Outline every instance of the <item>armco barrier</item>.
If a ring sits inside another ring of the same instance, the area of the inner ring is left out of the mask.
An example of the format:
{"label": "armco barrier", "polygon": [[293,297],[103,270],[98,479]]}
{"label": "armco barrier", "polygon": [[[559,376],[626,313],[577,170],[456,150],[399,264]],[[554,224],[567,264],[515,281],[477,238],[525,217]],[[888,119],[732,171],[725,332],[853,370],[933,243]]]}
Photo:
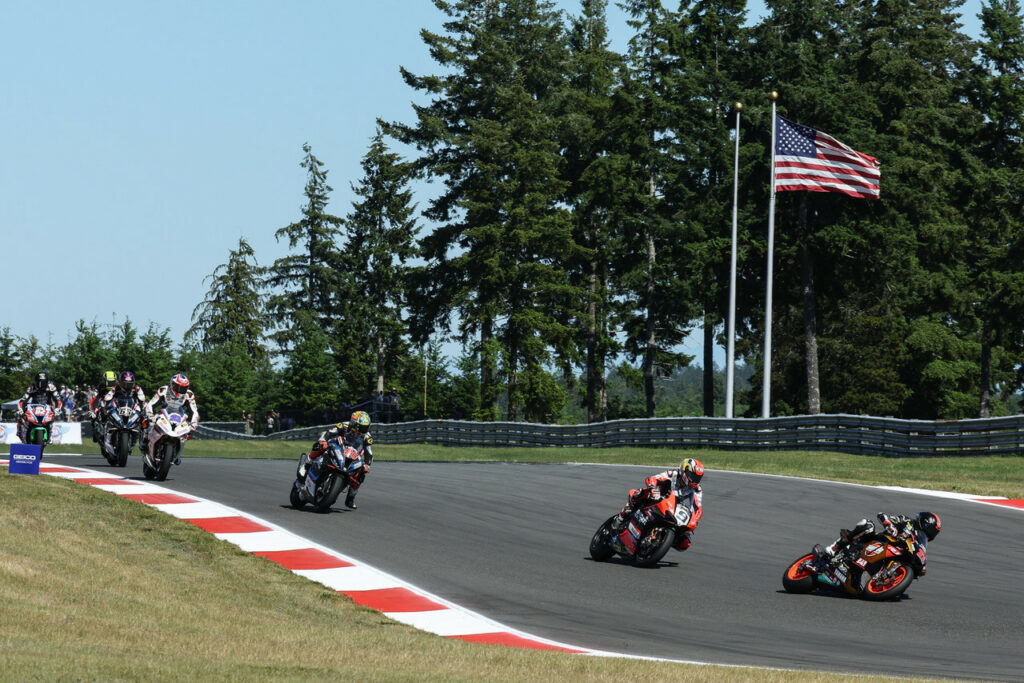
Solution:
{"label": "armco barrier", "polygon": [[[373,435],[381,443],[423,443],[452,446],[497,447],[662,447],[737,450],[819,450],[894,457],[921,456],[1024,455],[1024,415],[959,421],[928,421],[838,414],[742,419],[690,417],[619,420],[579,425],[556,425],[525,423],[434,420],[373,425]],[[210,439],[249,439],[312,440],[330,425],[299,428],[264,436],[240,434],[229,427],[239,423],[200,423],[198,437]]]}

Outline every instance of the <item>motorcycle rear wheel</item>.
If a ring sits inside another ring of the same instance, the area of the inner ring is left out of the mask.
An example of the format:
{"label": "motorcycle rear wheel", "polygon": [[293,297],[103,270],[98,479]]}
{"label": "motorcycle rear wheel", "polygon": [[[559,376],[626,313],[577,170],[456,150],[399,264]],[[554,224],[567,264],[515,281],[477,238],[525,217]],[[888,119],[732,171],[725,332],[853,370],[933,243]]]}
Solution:
{"label": "motorcycle rear wheel", "polygon": [[637,550],[634,559],[634,564],[639,567],[651,567],[658,563],[675,543],[676,535],[674,528],[655,526],[647,531],[637,542]]}
{"label": "motorcycle rear wheel", "polygon": [[612,516],[600,526],[591,539],[589,551],[592,559],[599,562],[608,560],[616,553],[611,545],[612,533],[611,525],[616,516]]}
{"label": "motorcycle rear wheel", "polygon": [[872,601],[882,601],[896,598],[904,592],[912,582],[914,578],[913,570],[904,564],[893,561],[889,565],[874,576],[868,577],[860,594],[864,599]]}
{"label": "motorcycle rear wheel", "polygon": [[787,569],[783,576],[783,584],[785,591],[793,593],[808,593],[814,590],[816,586],[816,581],[815,574],[802,566],[806,562],[810,561],[814,559],[813,553],[808,553],[795,560]]}

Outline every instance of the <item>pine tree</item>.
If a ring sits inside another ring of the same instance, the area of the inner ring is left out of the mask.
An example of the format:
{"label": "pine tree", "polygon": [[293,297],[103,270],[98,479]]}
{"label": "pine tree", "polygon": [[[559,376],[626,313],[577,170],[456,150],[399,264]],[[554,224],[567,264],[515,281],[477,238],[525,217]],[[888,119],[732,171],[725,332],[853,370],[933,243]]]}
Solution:
{"label": "pine tree", "polygon": [[250,359],[252,368],[259,366],[268,360],[268,353],[264,343],[266,320],[261,293],[263,273],[256,260],[254,251],[243,236],[239,241],[237,249],[230,251],[228,261],[218,266],[204,281],[209,282],[209,289],[205,299],[193,310],[192,319],[193,324],[185,334],[185,343],[196,342],[201,350],[208,351],[233,342],[240,344]]}
{"label": "pine tree", "polygon": [[351,274],[355,289],[363,294],[346,311],[347,328],[349,344],[348,358],[355,360],[369,356],[369,362],[347,362],[342,369],[357,370],[361,376],[348,375],[347,383],[350,387],[371,388],[366,373],[373,372],[376,391],[385,390],[385,376],[396,373],[399,360],[407,351],[407,327],[403,318],[409,267],[406,262],[416,255],[415,235],[417,231],[411,190],[407,187],[412,175],[411,166],[386,146],[382,132],[378,129],[362,162],[363,178],[351,187],[358,198],[345,221],[349,244],[354,245],[347,255],[351,260]]}
{"label": "pine tree", "polygon": [[287,351],[295,340],[299,312],[305,311],[312,315],[311,321],[326,331],[332,330],[344,305],[349,301],[351,292],[344,288],[344,258],[337,244],[341,231],[342,219],[327,212],[327,206],[332,189],[327,183],[327,172],[308,144],[303,145],[304,158],[300,165],[307,171],[307,180],[304,192],[306,202],[302,209],[302,219],[276,230],[275,237],[279,240],[286,238],[291,249],[300,248],[296,252],[276,260],[269,270],[268,284],[278,289],[267,301],[267,309],[276,321],[277,329],[270,335],[282,350]]}

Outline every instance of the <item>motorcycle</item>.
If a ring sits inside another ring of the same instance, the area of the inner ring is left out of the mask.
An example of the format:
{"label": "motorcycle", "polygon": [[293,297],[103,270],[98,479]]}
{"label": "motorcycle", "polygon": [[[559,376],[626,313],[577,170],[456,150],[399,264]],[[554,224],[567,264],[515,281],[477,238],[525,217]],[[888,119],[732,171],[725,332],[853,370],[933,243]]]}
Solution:
{"label": "motorcycle", "polygon": [[878,517],[883,524],[881,533],[877,532],[851,542],[849,546],[830,556],[819,543],[813,550],[792,562],[783,575],[783,585],[786,591],[794,593],[809,593],[816,589],[837,590],[852,596],[871,601],[895,599],[905,592],[914,579],[926,574],[926,554],[927,538],[908,523],[901,524],[893,534],[885,530],[884,515],[880,513]]}
{"label": "motorcycle", "polygon": [[615,524],[619,515],[612,516],[601,525],[592,537],[590,544],[590,555],[594,561],[605,561],[617,554],[640,567],[650,567],[656,565],[677,542],[682,542],[690,528],[691,519],[695,518],[695,490],[688,489],[682,493],[672,490],[665,496],[646,505],[640,505],[624,523]]}
{"label": "motorcycle", "polygon": [[169,411],[164,409],[150,422],[147,442],[143,460],[143,473],[146,479],[165,480],[172,464],[179,462],[179,455],[185,441],[189,439],[193,429],[184,412]]}
{"label": "motorcycle", "polygon": [[99,440],[101,451],[104,456],[111,465],[119,467],[126,467],[128,456],[141,434],[141,411],[135,396],[126,397],[118,397],[108,403],[105,423],[103,432]]}
{"label": "motorcycle", "polygon": [[22,417],[19,432],[19,437],[22,443],[44,446],[50,443],[52,430],[56,415],[52,407],[46,404],[28,404]]}
{"label": "motorcycle", "polygon": [[369,469],[364,463],[362,445],[354,440],[340,444],[335,440],[331,440],[327,450],[311,465],[306,453],[302,454],[296,472],[296,479],[291,488],[289,500],[293,508],[301,508],[307,503],[311,504],[316,512],[328,512],[344,489]]}

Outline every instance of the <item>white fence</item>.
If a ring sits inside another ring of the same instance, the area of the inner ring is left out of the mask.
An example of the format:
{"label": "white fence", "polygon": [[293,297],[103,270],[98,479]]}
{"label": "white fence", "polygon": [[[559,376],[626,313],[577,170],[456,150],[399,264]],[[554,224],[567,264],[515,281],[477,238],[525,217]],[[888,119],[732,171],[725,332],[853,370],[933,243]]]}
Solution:
{"label": "white fence", "polygon": [[[1024,415],[985,419],[954,421],[926,421],[837,414],[745,419],[687,417],[620,420],[579,425],[552,425],[525,423],[434,420],[374,425],[372,432],[380,444],[424,443],[448,446],[505,447],[667,447],[755,451],[760,450],[818,450],[901,457],[918,456],[1024,455]],[[244,435],[241,422],[199,424],[199,438],[312,440],[329,425],[295,429],[266,436]]]}

